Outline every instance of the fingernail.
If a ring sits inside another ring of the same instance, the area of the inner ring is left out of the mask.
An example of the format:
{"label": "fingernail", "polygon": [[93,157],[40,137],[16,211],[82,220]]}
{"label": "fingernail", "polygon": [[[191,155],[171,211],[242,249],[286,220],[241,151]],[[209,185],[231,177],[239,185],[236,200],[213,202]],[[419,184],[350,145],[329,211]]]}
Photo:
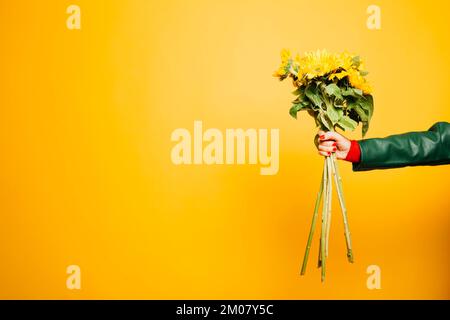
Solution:
{"label": "fingernail", "polygon": [[336,151],[337,150],[335,146],[333,149],[333,151]]}
{"label": "fingernail", "polygon": [[326,137],[324,135],[320,135],[319,137],[320,139],[324,139]]}
{"label": "fingernail", "polygon": [[332,145],[332,146],[336,146],[337,144],[337,142],[334,142]]}
{"label": "fingernail", "polygon": [[328,156],[332,155],[331,154],[331,152],[328,152]]}

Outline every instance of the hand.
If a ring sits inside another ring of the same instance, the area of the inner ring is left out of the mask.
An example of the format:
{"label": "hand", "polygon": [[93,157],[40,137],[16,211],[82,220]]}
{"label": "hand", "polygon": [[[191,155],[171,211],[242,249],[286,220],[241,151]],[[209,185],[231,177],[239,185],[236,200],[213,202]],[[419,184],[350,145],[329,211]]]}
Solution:
{"label": "hand", "polygon": [[340,134],[336,132],[330,132],[319,131],[316,137],[317,144],[316,145],[319,151],[319,154],[323,156],[329,156],[333,153],[337,154],[336,155],[337,159],[345,159],[350,149],[351,141]]}

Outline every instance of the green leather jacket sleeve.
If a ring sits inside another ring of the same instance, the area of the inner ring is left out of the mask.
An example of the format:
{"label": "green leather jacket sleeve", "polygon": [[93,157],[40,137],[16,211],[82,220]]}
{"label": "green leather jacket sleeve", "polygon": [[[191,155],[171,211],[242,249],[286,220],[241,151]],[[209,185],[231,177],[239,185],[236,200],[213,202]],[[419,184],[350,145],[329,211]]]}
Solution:
{"label": "green leather jacket sleeve", "polygon": [[389,136],[385,138],[377,138],[358,141],[361,151],[360,163],[353,163],[353,171],[364,171],[376,169],[398,168],[408,166],[450,164],[450,124],[446,122],[438,122],[431,127],[428,131],[418,132],[412,132]]}

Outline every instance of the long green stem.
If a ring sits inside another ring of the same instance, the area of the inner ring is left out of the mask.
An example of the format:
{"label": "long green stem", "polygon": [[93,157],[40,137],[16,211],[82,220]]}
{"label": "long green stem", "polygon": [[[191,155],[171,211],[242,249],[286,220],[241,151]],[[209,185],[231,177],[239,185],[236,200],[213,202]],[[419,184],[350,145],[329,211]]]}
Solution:
{"label": "long green stem", "polygon": [[[321,230],[319,245],[318,263],[317,267],[320,268],[322,267],[322,238],[323,234]],[[323,176],[323,181],[324,185],[323,194],[326,195],[326,186],[327,186],[326,182],[327,176],[327,172],[326,161],[324,161]]]}
{"label": "long green stem", "polygon": [[[316,200],[315,206],[309,234],[302,265],[301,274],[302,275],[304,275],[306,271],[306,268],[310,250],[313,237],[316,225],[318,214],[320,204],[324,187],[324,180],[325,176],[323,172],[320,186]],[[325,166],[324,169],[325,171]]]}
{"label": "long green stem", "polygon": [[341,205],[344,224],[345,235],[347,250],[347,257],[349,262],[353,263],[353,255],[352,246],[351,235],[348,222],[347,211],[343,194],[342,180],[340,176],[335,154],[333,152],[332,157],[333,172],[335,179],[340,205]]}
{"label": "long green stem", "polygon": [[327,160],[325,157],[324,175],[325,179],[324,180],[324,192],[322,212],[322,216],[321,237],[321,243],[320,247],[321,253],[321,280],[323,283],[325,279],[326,267],[326,230],[327,220],[328,198],[328,191],[329,187],[328,180],[328,173]]}
{"label": "long green stem", "polygon": [[326,160],[327,165],[328,181],[328,190],[327,188],[328,193],[327,198],[328,196],[327,202],[328,200],[327,214],[326,235],[326,257],[328,257],[329,247],[329,239],[331,222],[331,218],[332,212],[331,213],[332,205],[332,161],[330,157],[327,157]]}
{"label": "long green stem", "polygon": [[[322,264],[322,254],[321,254],[322,252],[321,247],[322,249],[321,242],[320,240],[319,242],[319,247],[318,262],[317,267],[320,268],[321,268]],[[321,232],[320,239],[322,239],[322,234]]]}

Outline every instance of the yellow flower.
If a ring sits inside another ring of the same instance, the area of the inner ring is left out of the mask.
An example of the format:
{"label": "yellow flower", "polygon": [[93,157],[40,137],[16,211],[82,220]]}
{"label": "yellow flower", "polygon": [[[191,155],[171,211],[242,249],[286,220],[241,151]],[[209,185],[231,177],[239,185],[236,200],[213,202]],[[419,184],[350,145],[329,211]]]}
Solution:
{"label": "yellow flower", "polygon": [[281,52],[281,54],[282,62],[286,62],[291,58],[291,54],[290,50],[286,49],[283,49]]}
{"label": "yellow flower", "polygon": [[371,88],[366,79],[362,76],[358,70],[354,69],[353,69],[349,72],[348,76],[350,84],[354,87],[361,90],[365,93],[367,94],[371,92]]}
{"label": "yellow flower", "polygon": [[291,54],[289,50],[285,49],[284,48],[281,52],[281,60],[282,60],[281,64],[279,68],[274,74],[275,77],[285,77],[288,72],[287,67],[289,66],[291,59]]}
{"label": "yellow flower", "polygon": [[347,71],[342,71],[337,73],[332,73],[329,77],[329,78],[327,79],[332,80],[336,77],[340,80],[349,74],[348,73]]}
{"label": "yellow flower", "polygon": [[309,52],[305,53],[304,57],[300,59],[299,66],[300,64],[300,70],[301,74],[305,76],[309,79],[322,76],[327,73],[331,72],[335,67],[335,62],[332,55],[331,55],[325,50],[318,50],[314,52]]}
{"label": "yellow flower", "polygon": [[353,58],[354,56],[349,54],[348,52],[344,52],[340,54],[339,53],[337,60],[338,58],[338,63],[339,67],[343,69],[348,71],[349,70],[353,67]]}
{"label": "yellow flower", "polygon": [[274,75],[275,76],[283,79],[290,75],[294,75],[295,84],[300,85],[308,80],[327,75],[330,81],[336,78],[340,80],[347,76],[352,86],[361,90],[365,93],[369,93],[371,89],[363,75],[364,67],[363,63],[358,57],[347,52],[332,54],[324,50],[319,50],[311,52],[306,52],[303,56],[297,55],[293,59],[289,50],[283,49],[281,52],[281,65]]}
{"label": "yellow flower", "polygon": [[[317,51],[305,53],[304,57],[296,59],[300,67],[299,75],[305,76],[309,79],[322,76],[340,69],[346,70],[350,70],[353,66],[353,56],[346,52],[337,54],[331,54],[324,50],[317,50]],[[343,73],[337,73],[336,76],[340,79],[346,75]]]}

